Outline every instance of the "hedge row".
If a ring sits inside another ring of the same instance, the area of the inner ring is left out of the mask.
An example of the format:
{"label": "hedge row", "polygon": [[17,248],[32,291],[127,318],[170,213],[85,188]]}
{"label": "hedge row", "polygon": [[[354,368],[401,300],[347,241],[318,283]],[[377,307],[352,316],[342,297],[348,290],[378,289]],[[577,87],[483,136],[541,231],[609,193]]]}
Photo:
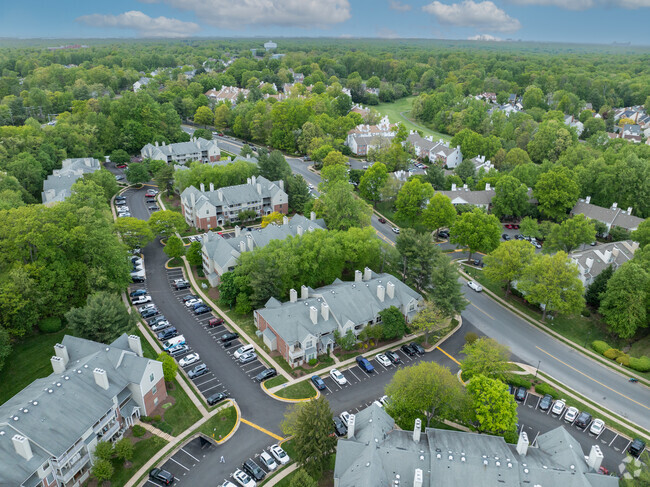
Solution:
{"label": "hedge row", "polygon": [[523,376],[519,375],[511,374],[513,375],[509,375],[505,378],[505,382],[516,387],[522,386],[529,390],[532,386],[532,383]]}
{"label": "hedge row", "polygon": [[552,399],[556,399],[559,397],[559,393],[552,387],[548,384],[546,383],[542,383],[535,386],[535,391],[539,394],[544,395],[549,394],[554,398]]}
{"label": "hedge row", "polygon": [[639,358],[635,357],[631,357],[618,349],[612,348],[604,341],[595,340],[591,345],[595,351],[616,362],[639,372],[650,372],[650,357],[646,356],[643,356]]}

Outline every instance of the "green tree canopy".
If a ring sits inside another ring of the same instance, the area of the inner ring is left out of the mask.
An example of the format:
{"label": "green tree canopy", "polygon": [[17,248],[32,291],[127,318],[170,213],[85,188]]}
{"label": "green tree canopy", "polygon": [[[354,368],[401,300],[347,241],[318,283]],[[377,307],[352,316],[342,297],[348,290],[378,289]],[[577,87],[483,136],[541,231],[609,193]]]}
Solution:
{"label": "green tree canopy", "polygon": [[540,175],[537,183],[534,188],[534,195],[537,199],[539,203],[539,208],[541,212],[549,217],[557,220],[564,216],[575,204],[579,195],[579,186],[571,177],[569,170],[563,166]]}
{"label": "green tree canopy", "polygon": [[175,359],[165,352],[159,353],[156,360],[162,363],[163,373],[165,381],[169,383],[173,382],[177,372],[178,368],[178,364]]}
{"label": "green tree canopy", "polygon": [[365,198],[373,202],[374,206],[381,198],[381,190],[388,178],[388,172],[386,166],[380,162],[375,162],[369,169],[364,172],[359,184],[359,193]]}
{"label": "green tree canopy", "polygon": [[516,431],[517,418],[517,405],[513,395],[509,393],[508,386],[504,383],[498,380],[486,377],[482,375],[475,375],[470,381],[467,390],[472,399],[472,403],[479,426],[478,427],[479,431],[502,435],[514,432]]}
{"label": "green tree canopy", "polygon": [[131,250],[138,248],[144,248],[153,240],[154,236],[152,231],[147,221],[131,217],[123,217],[117,219],[114,224],[115,231],[119,234],[122,240],[128,249]]}
{"label": "green tree canopy", "polygon": [[69,309],[65,316],[75,335],[106,344],[110,343],[122,334],[130,331],[134,325],[133,316],[128,313],[119,295],[101,291],[88,296],[85,307]]}
{"label": "green tree canopy", "polygon": [[271,154],[260,153],[258,157],[258,164],[260,175],[271,181],[283,180],[291,175],[291,169],[282,152],[275,150],[270,153]]}
{"label": "green tree canopy", "polygon": [[352,189],[352,186],[345,182],[336,182],[329,187],[326,193],[322,194],[319,199],[315,202],[314,208],[318,215],[325,219],[327,226],[330,230],[335,229],[345,230],[354,227],[364,227],[370,225],[372,209],[369,205],[355,195]]}
{"label": "green tree canopy", "polygon": [[129,166],[125,171],[126,178],[129,183],[133,184],[144,183],[148,182],[151,178],[148,170],[146,166],[142,163],[135,162],[129,165]]}
{"label": "green tree canopy", "polygon": [[407,329],[404,316],[398,308],[394,306],[391,306],[378,313],[381,318],[383,334],[383,338],[387,340],[398,339],[402,337],[406,333]]}
{"label": "green tree canopy", "polygon": [[468,247],[471,260],[471,254],[477,251],[488,253],[495,249],[499,245],[501,236],[501,225],[498,219],[493,215],[489,215],[479,208],[475,208],[470,212],[465,213],[456,219],[450,230],[451,242]]}
{"label": "green tree canopy", "polygon": [[492,210],[495,215],[501,218],[506,216],[519,217],[526,213],[529,208],[529,199],[527,186],[512,176],[506,175],[500,177],[495,187],[495,195],[491,202],[493,206]]}
{"label": "green tree canopy", "polygon": [[194,123],[201,125],[207,126],[209,125],[213,125],[215,119],[215,115],[209,107],[203,106],[199,106],[194,115]]}
{"label": "green tree canopy", "polygon": [[186,224],[183,215],[171,210],[164,210],[152,213],[148,222],[151,229],[154,235],[158,235],[164,238],[168,237],[186,228]]}
{"label": "green tree canopy", "polygon": [[482,337],[472,342],[465,345],[461,352],[467,356],[461,363],[461,369],[471,377],[481,374],[482,375],[496,379],[503,379],[511,367],[509,363],[510,359],[510,352],[507,346],[502,345],[492,338]]}
{"label": "green tree canopy", "polygon": [[639,242],[640,247],[642,248],[649,244],[650,244],[650,219],[646,219],[638,226],[637,230],[633,231],[630,237],[635,241]]}
{"label": "green tree canopy", "polygon": [[435,231],[437,236],[440,229],[452,226],[456,218],[456,210],[448,196],[437,192],[432,197],[422,215],[422,221],[428,230]]}
{"label": "green tree canopy", "polygon": [[180,237],[176,235],[171,235],[167,240],[166,244],[164,248],[164,252],[171,258],[179,258],[185,254],[185,249],[184,244]]}
{"label": "green tree canopy", "polygon": [[524,271],[530,264],[535,254],[535,249],[533,245],[524,240],[512,240],[503,242],[494,250],[484,258],[485,267],[484,272],[486,277],[491,281],[505,283],[506,289],[506,296],[510,291],[510,286],[512,282],[517,280],[522,276]]}
{"label": "green tree canopy", "polygon": [[545,251],[552,251],[562,250],[568,254],[583,244],[594,242],[596,237],[596,232],[594,222],[583,215],[583,214],[579,214],[571,218],[564,220],[561,224],[553,226],[545,242]]}
{"label": "green tree canopy", "polygon": [[428,199],[432,197],[434,193],[432,186],[428,183],[424,183],[418,178],[411,178],[405,183],[399,191],[395,204],[397,210],[395,216],[398,219],[414,223],[421,214],[424,209]]}
{"label": "green tree canopy", "polygon": [[196,241],[192,242],[187,250],[186,255],[189,263],[193,266],[202,266],[203,262],[202,246],[201,242]]}
{"label": "green tree canopy", "polygon": [[600,305],[603,295],[607,288],[607,284],[614,272],[613,266],[609,265],[595,277],[592,283],[588,287],[585,293],[585,299],[586,303],[593,307],[598,308]]}
{"label": "green tree canopy", "polygon": [[611,331],[620,337],[628,339],[634,336],[639,328],[644,328],[648,326],[647,314],[648,298],[648,292],[650,288],[650,274],[633,259],[623,264],[612,276],[607,283],[606,290],[602,296],[599,310]]}
{"label": "green tree canopy", "polygon": [[419,332],[424,332],[425,336],[425,343],[429,344],[429,333],[442,329],[447,322],[447,317],[440,309],[436,307],[434,303],[430,301],[426,301],[424,305],[412,319],[410,325],[412,328]]}

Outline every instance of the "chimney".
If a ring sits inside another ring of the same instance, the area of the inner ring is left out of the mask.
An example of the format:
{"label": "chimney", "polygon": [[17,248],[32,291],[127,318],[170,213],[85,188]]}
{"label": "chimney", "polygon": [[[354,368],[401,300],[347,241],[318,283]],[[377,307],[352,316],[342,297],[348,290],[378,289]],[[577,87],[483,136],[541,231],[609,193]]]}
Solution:
{"label": "chimney", "polygon": [[239,249],[240,253],[242,253],[246,252],[246,244],[243,240],[239,242]]}
{"label": "chimney", "polygon": [[279,180],[279,186],[282,191],[284,191],[284,180]]}
{"label": "chimney", "polygon": [[355,270],[355,282],[361,282],[362,280],[362,272],[359,270]]}
{"label": "chimney", "polygon": [[205,187],[204,183],[200,183],[200,188],[201,192],[205,192]]}
{"label": "chimney", "polygon": [[247,243],[248,249],[249,251],[253,251],[254,245],[254,243],[252,235],[250,233],[246,235],[247,239]]}
{"label": "chimney", "polygon": [[162,141],[162,146],[164,147],[166,145],[165,141]]}
{"label": "chimney", "polygon": [[363,280],[365,281],[369,281],[372,277],[372,271],[369,267],[365,267],[364,269],[364,273]]}
{"label": "chimney", "polygon": [[316,213],[312,211],[310,213],[310,220],[314,221],[316,218]]}
{"label": "chimney", "polygon": [[415,471],[414,476],[413,487],[422,487],[423,485],[423,473],[422,469],[417,468]]}
{"label": "chimney", "polygon": [[612,205],[611,209],[617,209],[617,202],[614,202]]}
{"label": "chimney", "polygon": [[137,335],[130,335],[129,334],[128,339],[129,348],[140,357],[143,357],[143,352],[140,337]]}
{"label": "chimney", "polygon": [[415,421],[413,433],[413,440],[415,443],[419,443],[421,434],[421,420],[418,418],[416,418]]}
{"label": "chimney", "polygon": [[193,208],[194,208],[196,204],[196,198],[194,193],[193,192],[190,194],[191,204]]}
{"label": "chimney", "polygon": [[632,209],[633,209],[632,207],[628,207],[627,212],[628,215],[632,215]]}
{"label": "chimney", "polygon": [[454,183],[452,183],[451,187],[451,191],[456,191],[456,184]]}
{"label": "chimney", "polygon": [[302,236],[303,234],[303,229],[301,225],[298,225],[297,228],[297,235]]}
{"label": "chimney", "polygon": [[258,194],[261,195],[262,190],[261,185],[260,183],[257,183],[256,186]]}
{"label": "chimney", "polygon": [[239,225],[236,225],[234,229],[235,231],[235,237],[239,237],[241,232],[241,229]]}
{"label": "chimney", "polygon": [[290,289],[290,302],[293,303],[297,302],[297,291],[294,289]]}
{"label": "chimney", "polygon": [[33,456],[32,450],[29,441],[29,439],[19,434],[15,434],[12,438],[12,440],[16,453],[23,457],[27,461],[31,460]]}
{"label": "chimney", "polygon": [[529,445],[529,440],[526,432],[522,431],[519,436],[519,437],[516,448],[517,453],[522,456],[526,456],[528,447]]}
{"label": "chimney", "polygon": [[100,368],[94,368],[93,373],[96,384],[105,390],[108,390],[109,386],[109,382],[108,377],[106,371]]}
{"label": "chimney", "polygon": [[490,191],[491,189],[491,187],[490,183],[486,183],[485,189],[486,191]]}
{"label": "chimney", "polygon": [[56,356],[52,356],[51,359],[51,363],[53,370],[54,374],[61,374],[65,371],[65,367],[66,367],[64,359],[60,357]]}
{"label": "chimney", "polygon": [[308,299],[309,295],[309,291],[307,286],[303,285],[301,287],[301,299],[306,300],[304,299]]}
{"label": "chimney", "polygon": [[155,141],[155,146],[158,147],[159,145],[158,141]]}
{"label": "chimney", "polygon": [[377,295],[378,299],[382,302],[384,302],[385,296],[385,287],[382,285],[378,285],[377,288]]}
{"label": "chimney", "polygon": [[591,197],[592,196],[587,196],[585,199],[585,203],[588,204],[590,203]]}
{"label": "chimney", "polygon": [[69,361],[69,357],[66,346],[59,343],[58,343],[54,346],[55,354],[56,356],[61,358],[63,359],[64,367],[66,366]]}
{"label": "chimney", "polygon": [[587,461],[587,463],[594,471],[598,472],[601,465],[604,457],[599,445],[592,445]]}
{"label": "chimney", "polygon": [[356,421],[354,413],[353,415],[352,413],[349,417],[347,424],[348,432],[348,439],[354,438],[355,430],[355,425]]}
{"label": "chimney", "polygon": [[395,286],[392,282],[388,282],[386,292],[389,298],[392,299],[394,298],[395,292]]}
{"label": "chimney", "polygon": [[256,176],[251,176],[251,180],[249,184],[255,185],[256,183]]}
{"label": "chimney", "polygon": [[221,189],[220,188],[217,192],[217,193],[219,200],[219,201],[223,201],[223,194]]}
{"label": "chimney", "polygon": [[318,312],[317,308],[313,306],[311,306],[310,309],[310,318],[312,322],[314,325],[317,324],[317,320]]}
{"label": "chimney", "polygon": [[289,222],[289,220],[287,216],[285,216],[287,215],[283,216],[283,225],[287,225]]}
{"label": "chimney", "polygon": [[468,191],[468,185],[466,184],[463,185],[463,190]]}
{"label": "chimney", "polygon": [[327,321],[329,318],[329,307],[327,303],[323,302],[321,304],[321,314],[324,320]]}
{"label": "chimney", "polygon": [[214,183],[211,182],[209,185],[210,191],[213,192],[214,190]]}

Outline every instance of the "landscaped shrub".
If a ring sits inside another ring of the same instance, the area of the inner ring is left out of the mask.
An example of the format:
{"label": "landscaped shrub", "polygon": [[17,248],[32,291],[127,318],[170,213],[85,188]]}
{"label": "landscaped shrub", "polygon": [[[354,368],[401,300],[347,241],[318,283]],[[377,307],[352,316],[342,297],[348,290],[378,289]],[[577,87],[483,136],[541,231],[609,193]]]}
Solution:
{"label": "landscaped shrub", "polygon": [[608,358],[614,360],[624,353],[619,350],[613,348],[609,348],[611,349],[606,350],[603,355]]}
{"label": "landscaped shrub", "polygon": [[154,423],[155,422],[160,422],[161,420],[161,416],[159,415],[154,415],[152,419]]}
{"label": "landscaped shrub", "polygon": [[606,342],[598,340],[594,340],[591,345],[594,350],[598,353],[604,355],[605,352],[611,348]]}
{"label": "landscaped shrub", "polygon": [[639,357],[641,358],[634,357],[630,357],[629,362],[629,366],[633,369],[640,372],[650,372],[650,357],[646,356]]}
{"label": "landscaped shrub", "polygon": [[467,371],[462,371],[461,374],[461,378],[463,382],[467,382],[472,376],[472,374]]}
{"label": "landscaped shrub", "polygon": [[581,312],[581,315],[584,317],[589,317],[591,314],[588,308],[584,308]]}
{"label": "landscaped shrub", "polygon": [[60,317],[50,317],[42,319],[38,324],[38,327],[41,332],[46,333],[53,333],[58,331],[62,329],[62,322]]}
{"label": "landscaped shrub", "polygon": [[616,362],[617,362],[622,365],[625,366],[629,367],[630,363],[630,357],[626,354],[622,354],[616,358]]}
{"label": "landscaped shrub", "polygon": [[543,395],[549,394],[554,398],[552,399],[557,399],[559,396],[559,394],[554,388],[549,385],[545,383],[542,383],[535,386],[535,391],[540,394]]}
{"label": "landscaped shrub", "polygon": [[466,344],[471,344],[475,342],[478,339],[478,335],[476,333],[472,332],[468,332],[465,336],[465,340]]}
{"label": "landscaped shrub", "polygon": [[148,423],[152,422],[152,418],[148,416],[141,416],[140,419],[144,422]]}
{"label": "landscaped shrub", "polygon": [[519,375],[513,375],[507,375],[504,381],[505,382],[514,386],[518,387],[522,386],[529,390],[532,386],[531,382],[524,377]]}
{"label": "landscaped shrub", "polygon": [[146,429],[140,425],[134,425],[132,428],[132,432],[134,437],[141,437],[145,435],[146,431]]}
{"label": "landscaped shrub", "polygon": [[308,363],[311,366],[315,366],[318,362],[318,360],[314,358],[313,358],[309,360]]}

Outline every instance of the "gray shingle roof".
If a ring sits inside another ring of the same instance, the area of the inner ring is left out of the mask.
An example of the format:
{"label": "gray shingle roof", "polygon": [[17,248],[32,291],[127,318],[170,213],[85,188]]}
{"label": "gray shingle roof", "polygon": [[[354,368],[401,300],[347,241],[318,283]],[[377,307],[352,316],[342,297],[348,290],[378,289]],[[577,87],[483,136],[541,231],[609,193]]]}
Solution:
{"label": "gray shingle roof", "polygon": [[97,159],[91,158],[75,158],[73,159],[66,159],[62,161],[62,168],[54,171],[43,183],[42,202],[45,204],[62,201],[71,195],[71,186],[84,174],[91,173],[101,169],[101,163]]}
{"label": "gray shingle roof", "polygon": [[607,208],[588,203],[587,200],[579,199],[571,211],[572,215],[582,214],[591,219],[597,220],[609,226],[617,226],[629,230],[635,230],[644,219],[631,215],[622,209],[617,207]]}
{"label": "gray shingle roof", "polygon": [[609,266],[612,265],[614,270],[632,258],[636,249],[639,245],[631,240],[622,241],[602,244],[580,251],[573,252],[568,256],[577,263],[582,276],[586,283],[590,283],[598,275]]}
{"label": "gray shingle roof", "polygon": [[215,146],[218,148],[217,144],[218,143],[212,140],[209,141],[203,138],[196,138],[195,140],[171,144],[161,145],[148,144],[143,147],[142,152],[143,157],[151,157],[157,154],[163,154],[165,157],[177,155],[178,156],[200,152]]}

